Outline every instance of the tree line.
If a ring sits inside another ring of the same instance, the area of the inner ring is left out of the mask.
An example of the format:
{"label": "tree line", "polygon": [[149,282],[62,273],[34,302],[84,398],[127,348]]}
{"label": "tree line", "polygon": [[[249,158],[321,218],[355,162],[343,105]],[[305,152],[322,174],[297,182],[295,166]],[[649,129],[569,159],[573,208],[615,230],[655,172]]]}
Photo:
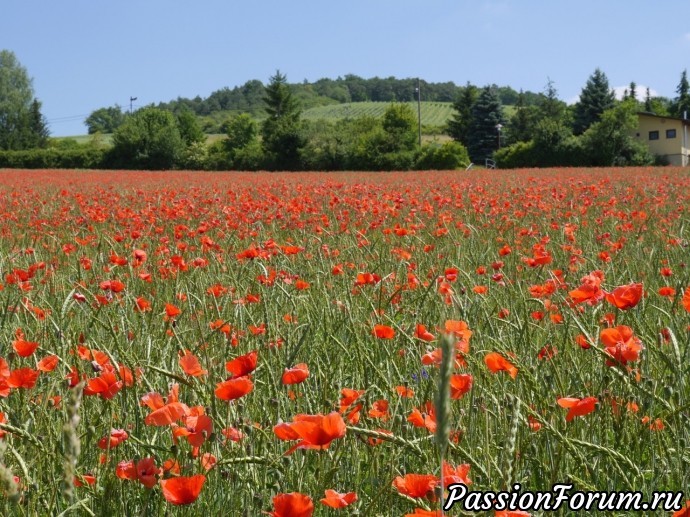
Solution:
{"label": "tree line", "polygon": [[649,112],[657,115],[681,118],[690,113],[690,90],[686,69],[682,72],[675,98],[652,97],[647,87],[643,97],[639,93],[635,82],[630,83],[621,100],[617,100],[604,72],[597,68],[591,75],[582,89],[578,101],[570,106],[558,99],[554,83],[549,80],[541,97],[534,104],[527,104],[521,91],[509,118],[495,89],[489,86],[482,88],[469,84],[462,88],[454,104],[454,115],[448,124],[447,133],[456,141],[466,146],[473,163],[485,163],[489,160],[504,168],[560,166],[598,166],[663,164],[660,158],[651,155],[646,145],[637,140],[632,136],[638,124],[638,112]]}
{"label": "tree line", "polygon": [[[265,87],[259,80],[231,90],[226,88],[213,93],[208,99],[180,99],[167,104],[151,105],[127,114],[118,106],[96,110],[87,120],[95,135],[89,146],[66,140],[51,142],[27,73],[9,50],[0,52],[0,167],[80,167],[84,168],[294,170],[388,170],[456,168],[495,160],[500,167],[576,166],[599,165],[640,165],[654,162],[646,147],[631,137],[640,110],[678,117],[690,110],[687,73],[683,71],[674,99],[651,96],[648,88],[641,100],[636,83],[631,82],[621,101],[616,100],[605,74],[597,68],[583,87],[578,102],[570,106],[559,99],[554,83],[549,80],[543,92],[537,94],[491,85],[481,88],[469,83],[459,87],[451,83],[421,83],[425,99],[444,100],[452,98],[454,115],[443,130],[453,141],[419,144],[417,132],[417,116],[406,103],[417,96],[417,79],[364,79],[351,75],[334,80],[322,79],[314,83],[289,84],[286,76],[277,71]],[[388,100],[390,104],[382,118],[358,117],[333,122],[304,120],[301,116],[306,104],[329,101]],[[225,137],[208,144],[201,113],[225,113],[231,111],[220,128]],[[98,134],[112,132],[112,145],[103,145]]]}
{"label": "tree line", "polygon": [[[322,78],[313,83],[287,83],[288,88],[303,110],[319,106],[356,102],[412,102],[417,100],[418,91],[422,92],[422,100],[430,102],[453,102],[462,88],[451,82],[434,83],[411,78],[399,79],[394,77],[365,79],[356,75],[349,74],[336,79]],[[156,107],[176,113],[189,110],[199,118],[202,130],[207,133],[224,133],[231,118],[236,115],[246,113],[259,121],[266,117],[264,99],[267,87],[259,80],[254,79],[233,88],[224,87],[211,93],[208,97],[178,98],[172,101],[158,103]],[[122,106],[116,105],[94,110],[85,121],[89,133],[111,133],[122,124],[126,113]],[[518,92],[508,86],[492,85],[504,106],[514,105],[518,98]],[[529,105],[537,103],[541,93],[523,92],[523,102]]]}

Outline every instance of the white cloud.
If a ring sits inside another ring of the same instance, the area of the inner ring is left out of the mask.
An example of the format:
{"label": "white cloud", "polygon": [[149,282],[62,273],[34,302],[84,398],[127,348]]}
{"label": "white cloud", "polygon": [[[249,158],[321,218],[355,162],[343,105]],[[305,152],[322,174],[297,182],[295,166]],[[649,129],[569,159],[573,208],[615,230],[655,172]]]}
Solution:
{"label": "white cloud", "polygon": [[[646,92],[647,86],[638,84],[636,86],[636,99],[643,102],[646,96]],[[618,100],[622,99],[625,93],[629,88],[629,84],[624,86],[618,86],[613,88],[615,95]],[[659,93],[655,89],[650,88],[650,96],[653,97],[659,96]]]}

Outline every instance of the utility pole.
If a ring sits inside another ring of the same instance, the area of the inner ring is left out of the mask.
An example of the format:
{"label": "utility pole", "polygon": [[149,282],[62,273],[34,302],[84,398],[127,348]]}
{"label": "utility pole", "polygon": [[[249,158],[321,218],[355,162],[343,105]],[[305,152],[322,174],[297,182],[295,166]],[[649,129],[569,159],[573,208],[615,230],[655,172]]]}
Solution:
{"label": "utility pole", "polygon": [[133,101],[136,101],[137,99],[137,97],[134,97],[130,96],[130,115],[132,114],[133,108]]}
{"label": "utility pole", "polygon": [[688,151],[688,112],[684,110],[683,115],[683,156],[680,161],[684,166],[689,165],[688,160],[689,154],[690,156],[690,151]]}
{"label": "utility pole", "polygon": [[422,135],[421,112],[421,85],[419,77],[417,80],[417,86],[415,90],[417,95],[418,121],[418,141],[420,148],[422,144]]}

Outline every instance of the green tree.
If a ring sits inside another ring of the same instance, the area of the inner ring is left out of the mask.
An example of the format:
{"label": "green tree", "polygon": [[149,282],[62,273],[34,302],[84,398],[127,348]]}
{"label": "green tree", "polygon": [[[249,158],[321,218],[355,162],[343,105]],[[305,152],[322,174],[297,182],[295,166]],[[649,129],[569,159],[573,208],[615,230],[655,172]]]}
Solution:
{"label": "green tree", "polygon": [[184,143],[188,147],[197,144],[205,142],[206,136],[200,127],[197,118],[189,108],[185,107],[176,114],[176,121],[180,135]]}
{"label": "green tree", "polygon": [[629,97],[634,100],[637,101],[637,86],[635,82],[633,81],[632,80],[629,86]]}
{"label": "green tree", "polygon": [[171,169],[177,166],[184,150],[185,146],[178,127],[177,121],[171,112],[152,107],[147,107],[139,110],[127,118],[125,122],[114,133],[111,154],[114,165],[142,169],[151,169],[156,170]]}
{"label": "green tree", "polygon": [[526,142],[532,139],[536,120],[536,107],[525,105],[525,96],[522,90],[518,93],[517,101],[515,105],[515,112],[508,122],[505,133],[506,135],[506,146],[518,142]]}
{"label": "green tree", "polygon": [[562,101],[558,98],[558,92],[553,81],[549,78],[547,78],[547,83],[545,87],[544,93],[540,94],[539,100],[537,104],[538,108],[538,120],[548,119],[554,121],[564,122],[566,117],[567,107],[566,103]]}
{"label": "green tree", "polygon": [[593,124],[582,136],[584,150],[589,159],[590,165],[601,166],[650,165],[654,160],[645,145],[635,139],[632,135],[638,124],[637,113],[638,109],[637,102],[630,98],[629,99],[602,113],[599,121]]}
{"label": "green tree", "polygon": [[468,82],[466,86],[460,89],[460,93],[453,105],[454,112],[447,124],[447,133],[454,140],[460,142],[467,147],[470,127],[472,123],[472,109],[479,95],[479,91],[477,87]]}
{"label": "green tree", "polygon": [[681,75],[681,78],[677,87],[676,92],[678,95],[674,101],[672,107],[672,114],[677,117],[682,118],[685,112],[690,119],[690,84],[687,77],[687,70],[684,70]]}
{"label": "green tree", "polygon": [[101,108],[94,111],[86,118],[85,123],[88,130],[88,134],[101,133],[113,133],[118,127],[124,123],[125,115],[119,105],[114,105],[116,106],[105,108]]}
{"label": "green tree", "polygon": [[225,126],[225,132],[228,138],[223,142],[228,156],[229,168],[238,170],[258,170],[264,164],[264,157],[262,149],[258,139],[258,128],[256,123],[247,113],[236,116],[229,120]]}
{"label": "green tree", "polygon": [[27,71],[19,62],[13,52],[4,49],[0,53],[0,149],[11,150],[28,149],[34,147],[46,147],[48,132],[45,121],[40,111],[40,103],[34,97],[31,79],[28,75]]}
{"label": "green tree", "polygon": [[40,111],[41,104],[36,98],[32,102],[28,113],[24,115],[25,121],[23,125],[23,130],[25,134],[24,139],[26,148],[43,148],[47,147],[48,143],[49,132],[45,118]]}
{"label": "green tree", "polygon": [[262,146],[272,168],[277,169],[294,170],[300,167],[300,150],[304,145],[300,131],[300,121],[301,111],[296,100],[292,94],[288,85],[286,76],[277,71],[275,75],[271,77],[264,96],[265,110],[268,116],[262,125],[261,131],[262,139]]}
{"label": "green tree", "polygon": [[598,67],[587,81],[581,92],[579,100],[575,107],[575,119],[573,125],[573,132],[577,135],[581,134],[594,123],[598,121],[603,112],[613,107],[615,102],[614,92],[610,89],[608,80],[605,74]]}
{"label": "green tree", "polygon": [[467,148],[471,160],[476,163],[484,163],[485,159],[491,158],[493,154],[498,148],[498,124],[505,125],[502,106],[499,98],[496,93],[492,88],[487,86],[483,88],[471,110],[471,123],[469,129]]}
{"label": "green tree", "polygon": [[392,152],[410,150],[414,148],[417,142],[418,136],[416,129],[418,124],[417,117],[410,105],[402,103],[393,103],[385,110],[382,120],[382,126],[388,137],[390,148]]}

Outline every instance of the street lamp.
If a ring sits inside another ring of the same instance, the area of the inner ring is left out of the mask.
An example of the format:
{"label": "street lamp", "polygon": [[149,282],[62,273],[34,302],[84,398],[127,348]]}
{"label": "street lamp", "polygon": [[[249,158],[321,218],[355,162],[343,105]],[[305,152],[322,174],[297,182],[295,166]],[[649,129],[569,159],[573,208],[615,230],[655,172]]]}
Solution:
{"label": "street lamp", "polygon": [[498,135],[498,147],[500,150],[501,146],[501,131],[504,126],[502,124],[498,123],[495,127],[497,131]]}
{"label": "street lamp", "polygon": [[422,144],[422,138],[421,115],[421,82],[419,78],[417,80],[417,86],[415,89],[417,100],[418,122],[418,141],[420,147]]}
{"label": "street lamp", "polygon": [[133,101],[136,101],[137,99],[137,97],[134,97],[130,96],[130,116],[132,113],[133,105]]}

